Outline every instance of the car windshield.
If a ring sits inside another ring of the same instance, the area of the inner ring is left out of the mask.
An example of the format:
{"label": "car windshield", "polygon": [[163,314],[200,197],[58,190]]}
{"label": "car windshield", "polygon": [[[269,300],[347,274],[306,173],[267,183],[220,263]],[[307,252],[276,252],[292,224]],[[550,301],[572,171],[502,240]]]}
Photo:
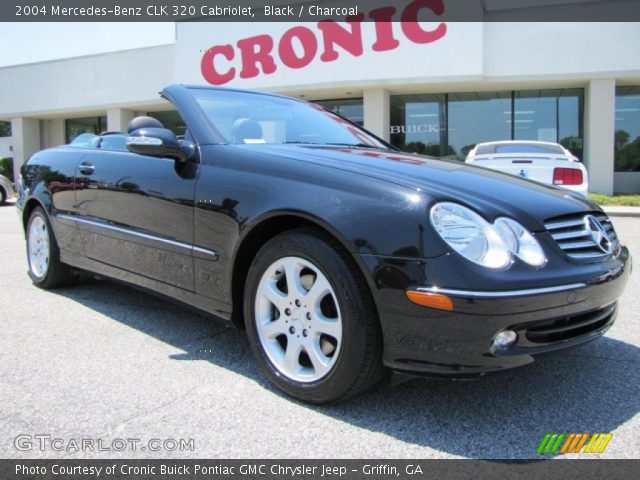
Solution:
{"label": "car windshield", "polygon": [[210,121],[227,143],[234,144],[314,144],[382,148],[388,147],[357,126],[318,105],[293,99],[255,93],[226,90],[195,89],[191,92]]}
{"label": "car windshield", "polygon": [[556,145],[536,144],[519,143],[517,144],[496,144],[482,145],[478,147],[476,154],[482,155],[491,154],[541,154],[564,155],[565,153],[561,147]]}

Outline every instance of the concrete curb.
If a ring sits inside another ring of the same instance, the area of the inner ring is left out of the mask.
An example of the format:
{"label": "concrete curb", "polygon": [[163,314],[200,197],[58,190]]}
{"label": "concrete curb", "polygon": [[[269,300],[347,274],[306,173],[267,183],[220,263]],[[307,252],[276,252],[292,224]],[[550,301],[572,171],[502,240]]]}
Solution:
{"label": "concrete curb", "polygon": [[602,206],[602,208],[609,216],[618,217],[635,217],[640,218],[640,207],[616,206]]}

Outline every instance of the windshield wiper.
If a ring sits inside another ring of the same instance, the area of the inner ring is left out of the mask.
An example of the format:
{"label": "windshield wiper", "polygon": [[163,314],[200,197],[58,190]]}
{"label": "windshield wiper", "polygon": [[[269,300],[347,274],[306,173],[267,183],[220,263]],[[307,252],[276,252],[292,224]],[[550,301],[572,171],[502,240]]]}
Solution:
{"label": "windshield wiper", "polygon": [[389,149],[383,146],[377,146],[369,144],[361,143],[342,143],[332,142],[330,143],[325,143],[322,145],[337,146],[342,146],[349,147],[362,148],[383,149]]}
{"label": "windshield wiper", "polygon": [[281,144],[294,144],[311,145],[334,146],[346,147],[355,148],[363,148],[378,149],[391,150],[383,145],[378,146],[362,143],[350,143],[328,142],[324,142],[322,143],[318,142],[296,141],[286,141]]}

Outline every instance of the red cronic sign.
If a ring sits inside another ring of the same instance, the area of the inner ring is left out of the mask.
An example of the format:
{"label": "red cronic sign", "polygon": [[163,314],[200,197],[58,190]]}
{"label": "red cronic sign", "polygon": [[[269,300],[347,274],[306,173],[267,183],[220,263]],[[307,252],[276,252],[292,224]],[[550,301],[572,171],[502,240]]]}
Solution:
{"label": "red cronic sign", "polygon": [[[331,62],[337,60],[340,55],[336,47],[356,57],[363,55],[365,47],[362,32],[364,14],[346,17],[346,27],[331,20],[316,23],[317,31],[306,26],[295,26],[288,30],[277,40],[270,35],[264,34],[241,39],[234,44],[215,45],[205,51],[201,61],[201,72],[207,82],[214,85],[223,85],[239,77],[244,79],[273,74],[281,66],[300,70],[318,59],[322,62]],[[447,28],[446,23],[439,23],[434,29],[425,29],[418,21],[418,15],[423,8],[439,16],[444,13],[444,0],[414,0],[405,7],[401,14],[399,28],[392,21],[397,9],[392,6],[378,8],[369,12],[368,17],[374,21],[370,24],[375,30],[375,41],[368,47],[374,52],[382,52],[396,49],[400,44],[397,37],[400,33],[410,41],[417,44],[425,44],[437,41],[446,36]],[[294,49],[294,44],[303,46],[301,51]]]}

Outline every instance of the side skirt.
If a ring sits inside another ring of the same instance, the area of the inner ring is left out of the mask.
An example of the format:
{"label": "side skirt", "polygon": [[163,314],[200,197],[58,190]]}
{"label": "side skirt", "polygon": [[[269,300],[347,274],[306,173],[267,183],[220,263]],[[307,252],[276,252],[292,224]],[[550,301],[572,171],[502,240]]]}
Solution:
{"label": "side skirt", "polygon": [[138,274],[120,269],[95,260],[61,251],[61,261],[69,266],[86,272],[90,274],[95,274],[162,298],[171,302],[185,306],[197,312],[226,321],[231,321],[231,306],[207,297],[201,296],[193,292],[181,289]]}

